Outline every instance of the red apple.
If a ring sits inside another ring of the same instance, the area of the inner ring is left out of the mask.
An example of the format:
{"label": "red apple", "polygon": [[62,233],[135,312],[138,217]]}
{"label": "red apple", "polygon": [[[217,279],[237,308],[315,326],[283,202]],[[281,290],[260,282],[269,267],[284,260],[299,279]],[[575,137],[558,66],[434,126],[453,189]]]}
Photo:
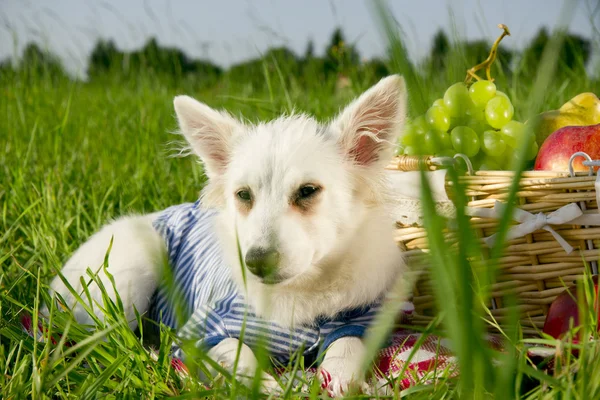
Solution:
{"label": "red apple", "polygon": [[[592,159],[596,160],[600,159],[600,124],[595,125],[583,126],[567,126],[557,130],[547,137],[539,150],[535,163],[534,170],[569,171],[569,158],[576,152],[582,151],[588,154]],[[585,158],[579,157],[573,163],[574,171],[587,171],[590,169],[582,164]]]}
{"label": "red apple", "polygon": [[[554,300],[551,304],[543,328],[543,332],[555,338],[561,338],[569,329],[571,324],[570,320],[573,320],[572,326],[576,328],[579,324],[579,312],[575,287],[570,289],[567,289]],[[598,291],[598,276],[593,276],[594,287],[597,297]],[[599,328],[600,326],[600,313],[598,316]],[[575,337],[574,342],[579,341]]]}

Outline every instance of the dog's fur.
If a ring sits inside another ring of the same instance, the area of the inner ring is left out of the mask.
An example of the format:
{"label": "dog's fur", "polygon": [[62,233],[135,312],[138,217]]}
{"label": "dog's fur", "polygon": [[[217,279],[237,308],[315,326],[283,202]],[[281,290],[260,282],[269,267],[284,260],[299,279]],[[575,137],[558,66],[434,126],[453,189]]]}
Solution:
{"label": "dog's fur", "polygon": [[[187,96],[176,96],[174,104],[181,131],[192,149],[202,159],[209,181],[202,194],[202,206],[218,209],[218,232],[224,255],[248,301],[259,316],[285,326],[311,323],[319,316],[331,316],[344,309],[367,304],[380,297],[403,270],[402,255],[392,239],[393,222],[388,214],[386,184],[383,167],[388,161],[405,118],[406,94],[404,80],[397,75],[382,80],[349,105],[330,124],[321,125],[306,115],[285,116],[268,123],[253,125],[244,124]],[[133,307],[142,312],[148,309],[150,297],[158,285],[166,251],[164,241],[152,227],[153,215],[124,217],[108,225],[89,239],[67,262],[62,272],[76,290],[82,289],[79,280],[86,268],[101,265],[110,240],[114,237],[108,264],[132,327],[135,323]],[[332,376],[332,381],[338,393],[354,381],[360,380],[360,360],[364,350],[357,338],[341,338],[331,346],[322,365]],[[268,283],[248,272],[244,288],[236,237],[239,241],[243,257],[252,248],[273,248],[281,255],[275,273],[277,283]],[[89,315],[76,302],[58,277],[50,285],[74,307],[76,317],[82,322],[91,322]],[[236,345],[229,340],[211,350],[211,357],[223,361]],[[251,373],[256,363],[250,349],[245,347],[239,364]],[[318,190],[307,198],[300,198],[298,191],[307,185]],[[89,289],[93,298],[101,303],[100,290],[94,285]],[[237,195],[241,189],[252,197],[246,202]],[[100,273],[100,277],[110,286],[107,277]]]}

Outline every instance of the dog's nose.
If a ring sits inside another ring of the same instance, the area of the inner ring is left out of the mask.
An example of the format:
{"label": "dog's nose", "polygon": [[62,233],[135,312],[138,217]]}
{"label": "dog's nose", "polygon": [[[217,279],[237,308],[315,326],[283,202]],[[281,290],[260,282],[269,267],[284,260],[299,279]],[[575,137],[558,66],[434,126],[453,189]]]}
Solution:
{"label": "dog's nose", "polygon": [[280,254],[277,250],[258,247],[254,247],[249,249],[245,257],[245,262],[248,269],[255,275],[262,278],[269,276],[276,270],[280,260]]}

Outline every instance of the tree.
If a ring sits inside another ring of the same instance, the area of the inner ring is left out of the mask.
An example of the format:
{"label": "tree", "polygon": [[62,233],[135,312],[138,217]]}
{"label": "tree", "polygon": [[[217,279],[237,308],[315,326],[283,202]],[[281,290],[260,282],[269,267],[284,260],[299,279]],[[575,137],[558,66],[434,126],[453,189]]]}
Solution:
{"label": "tree", "polygon": [[205,85],[215,83],[217,78],[222,74],[222,69],[209,61],[190,59],[181,49],[161,46],[155,38],[150,38],[146,44],[140,49],[132,52],[120,52],[112,41],[98,41],[90,55],[88,73],[90,79],[110,75],[120,77],[129,77],[144,74],[149,74],[176,81],[183,78],[196,77]]}
{"label": "tree", "polygon": [[325,71],[327,75],[334,74],[347,74],[350,69],[352,69],[358,65],[360,60],[359,55],[354,46],[346,42],[342,30],[338,27],[334,31],[325,53]]}
{"label": "tree", "polygon": [[88,77],[94,77],[107,72],[112,68],[118,67],[120,69],[122,68],[123,58],[124,54],[118,51],[115,44],[112,40],[110,41],[99,40],[94,47],[90,54],[88,66]]}
{"label": "tree", "polygon": [[30,43],[25,48],[19,63],[19,69],[28,71],[29,73],[38,74],[46,74],[55,77],[64,77],[65,75],[62,65],[58,58],[47,51],[43,50],[35,43]]}
{"label": "tree", "polygon": [[450,42],[445,32],[440,29],[434,36],[432,45],[429,57],[431,65],[432,70],[436,70],[445,68],[447,59],[447,56],[450,49]]}
{"label": "tree", "polygon": [[549,40],[548,30],[543,26],[538,32],[526,49],[523,51],[522,61],[526,66],[530,66],[537,65],[547,44]]}
{"label": "tree", "polygon": [[[585,68],[590,58],[591,50],[591,44],[589,40],[573,34],[564,34],[563,39],[558,54],[557,62],[558,62],[557,74],[562,75],[574,72],[582,72]],[[524,51],[521,62],[525,70],[532,74],[537,72],[544,50],[551,40],[550,36],[546,28],[541,28]]]}
{"label": "tree", "polygon": [[303,57],[304,61],[310,60],[310,59],[314,58],[314,43],[312,39],[307,43],[307,46]]}
{"label": "tree", "polygon": [[581,67],[585,68],[590,58],[591,50],[591,44],[589,40],[577,35],[569,34],[564,39],[564,43],[561,50],[561,60],[564,60],[566,66],[570,69],[576,69],[577,67]]}
{"label": "tree", "polygon": [[[255,88],[265,86],[265,73],[273,78],[277,76],[278,70],[282,72],[282,75],[286,82],[299,76],[301,69],[300,59],[290,50],[284,47],[279,47],[268,50],[262,57],[246,61],[232,66],[227,73],[230,82],[241,83],[252,85]],[[272,84],[276,85],[280,80],[278,78],[270,80]]]}

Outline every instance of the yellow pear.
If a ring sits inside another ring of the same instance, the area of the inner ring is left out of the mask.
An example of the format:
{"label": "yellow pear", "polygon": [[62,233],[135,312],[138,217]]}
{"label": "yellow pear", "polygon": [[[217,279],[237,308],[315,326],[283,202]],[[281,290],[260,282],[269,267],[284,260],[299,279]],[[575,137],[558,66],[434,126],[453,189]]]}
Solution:
{"label": "yellow pear", "polygon": [[600,100],[595,94],[590,92],[589,92],[579,94],[561,106],[560,109],[561,112],[576,113],[588,115],[591,117],[600,118]]}
{"label": "yellow pear", "polygon": [[567,126],[579,126],[594,125],[600,123],[600,99],[593,93],[582,93],[574,97],[563,105],[557,110],[553,110],[545,112],[539,115],[534,119],[537,143],[541,145],[548,136],[560,128]]}

